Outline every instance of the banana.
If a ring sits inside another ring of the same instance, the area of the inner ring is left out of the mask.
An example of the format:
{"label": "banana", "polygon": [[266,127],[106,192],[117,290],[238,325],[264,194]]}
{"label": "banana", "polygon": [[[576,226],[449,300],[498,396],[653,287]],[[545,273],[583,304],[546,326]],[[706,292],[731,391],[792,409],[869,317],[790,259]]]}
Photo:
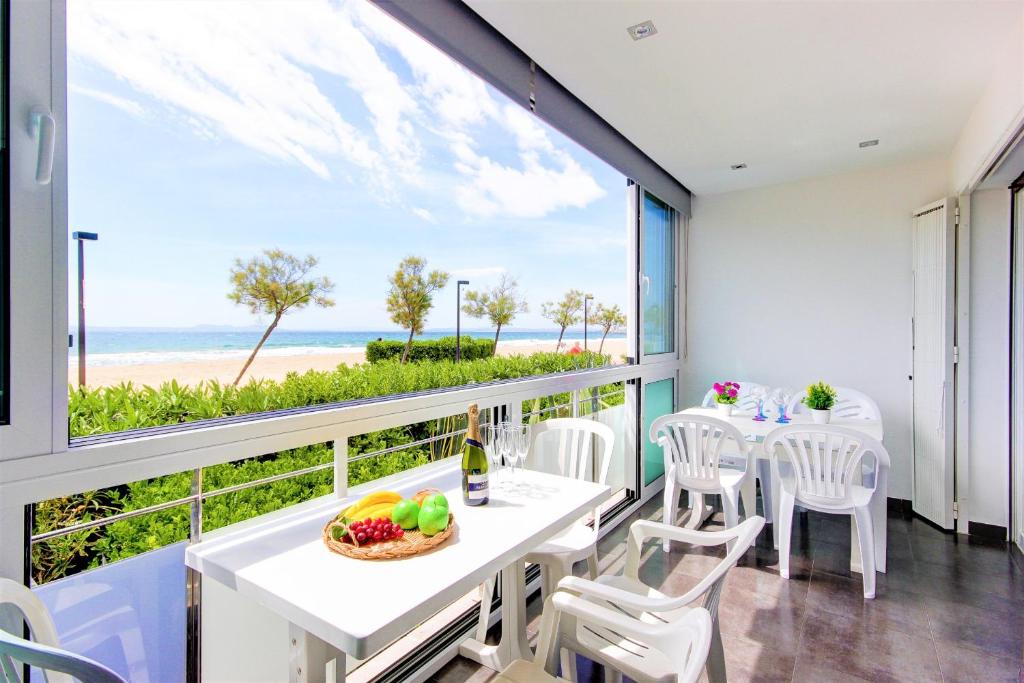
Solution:
{"label": "banana", "polygon": [[395,504],[396,503],[381,503],[376,505],[361,509],[357,513],[357,519],[363,519],[367,518],[374,519],[383,517],[390,520]]}
{"label": "banana", "polygon": [[395,492],[386,490],[371,493],[365,496],[356,503],[346,509],[341,513],[340,517],[353,519],[356,518],[365,518],[364,511],[373,506],[385,503],[393,504],[398,502],[402,499],[401,495]]}

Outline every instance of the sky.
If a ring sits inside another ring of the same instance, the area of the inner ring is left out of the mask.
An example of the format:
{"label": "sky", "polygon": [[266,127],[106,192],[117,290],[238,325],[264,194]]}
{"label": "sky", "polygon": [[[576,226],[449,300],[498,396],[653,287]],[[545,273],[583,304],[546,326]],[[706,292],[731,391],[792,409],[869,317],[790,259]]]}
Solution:
{"label": "sky", "polygon": [[[455,279],[469,279],[471,288],[493,286],[504,272],[516,278],[530,308],[513,326],[529,330],[551,327],[540,315],[541,305],[574,287],[594,294],[596,302],[624,305],[626,298],[626,178],[510,100],[366,1],[136,1],[73,0],[68,6],[69,229],[99,232],[99,241],[87,244],[87,313],[89,326],[186,327],[197,325],[251,326],[263,322],[227,299],[232,262],[275,246],[298,256],[315,255],[320,262],[315,272],[334,281],[335,308],[297,310],[282,321],[282,329],[386,330],[395,328],[385,309],[387,278],[402,258],[414,254],[452,275],[451,284],[437,295],[427,329],[455,327]],[[71,314],[76,314],[75,261],[70,249]]]}

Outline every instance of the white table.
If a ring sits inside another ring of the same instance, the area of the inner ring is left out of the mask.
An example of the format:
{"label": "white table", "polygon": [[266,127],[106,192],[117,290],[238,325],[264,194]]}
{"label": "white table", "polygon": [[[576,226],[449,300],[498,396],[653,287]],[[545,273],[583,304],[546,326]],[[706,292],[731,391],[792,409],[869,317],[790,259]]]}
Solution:
{"label": "white table", "polygon": [[[770,456],[763,447],[765,437],[775,429],[782,426],[771,415],[763,421],[753,421],[754,413],[749,411],[735,411],[727,417],[715,408],[692,407],[680,413],[709,416],[723,419],[736,427],[752,446],[753,455],[760,460],[768,460]],[[876,569],[881,572],[886,572],[887,516],[887,480],[881,479],[873,502],[872,515],[876,544]],[[857,430],[880,441],[884,438],[882,421],[833,417],[830,424]],[[851,521],[851,571],[861,572],[860,549],[855,527]],[[691,506],[691,515],[695,514],[692,510],[701,510],[689,521],[699,524],[710,513],[710,508],[703,504],[702,497],[697,496],[695,505]],[[777,522],[779,515],[778,507],[780,498],[779,492],[780,484],[773,475],[771,484],[772,490],[772,519]],[[806,414],[791,415],[791,424],[813,424],[811,417]],[[773,528],[774,544],[778,549],[778,535]]]}
{"label": "white table", "polygon": [[[495,494],[487,506],[466,508],[462,501],[460,471],[454,466],[442,469],[434,480],[419,480],[395,489],[406,497],[429,485],[444,490],[459,528],[452,538],[433,552],[401,560],[372,562],[352,559],[329,552],[320,538],[323,525],[352,500],[309,512],[299,512],[199,542],[186,550],[186,565],[282,615],[290,624],[290,680],[314,682],[345,679],[345,654],[362,659],[373,654],[500,571],[502,576],[502,636],[499,646],[464,643],[464,653],[497,670],[517,658],[533,658],[525,637],[524,554],[609,497],[607,486],[524,470],[521,481],[531,484],[531,496]],[[333,673],[328,674],[328,664],[334,659]]]}

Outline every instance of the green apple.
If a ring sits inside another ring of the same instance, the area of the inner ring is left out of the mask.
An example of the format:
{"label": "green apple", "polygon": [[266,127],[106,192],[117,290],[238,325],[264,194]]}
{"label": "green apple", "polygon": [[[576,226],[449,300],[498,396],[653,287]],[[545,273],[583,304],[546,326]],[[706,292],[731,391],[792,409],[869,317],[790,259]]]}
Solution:
{"label": "green apple", "polygon": [[399,502],[394,506],[391,518],[392,522],[399,525],[402,529],[407,530],[415,529],[418,524],[418,520],[420,512],[420,505],[413,500],[406,499]]}
{"label": "green apple", "polygon": [[442,494],[435,494],[425,499],[419,511],[418,520],[419,530],[426,536],[433,536],[447,529],[449,513],[447,500]]}

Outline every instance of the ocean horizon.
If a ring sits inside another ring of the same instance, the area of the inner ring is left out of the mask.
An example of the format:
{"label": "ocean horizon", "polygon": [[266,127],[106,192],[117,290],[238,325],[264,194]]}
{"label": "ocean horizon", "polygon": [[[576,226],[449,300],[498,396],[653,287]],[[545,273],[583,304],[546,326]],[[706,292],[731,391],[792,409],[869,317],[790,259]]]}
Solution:
{"label": "ocean horizon", "polygon": [[[89,366],[125,365],[212,360],[247,357],[265,330],[257,328],[225,328],[203,326],[183,329],[163,328],[99,328],[87,330],[87,362]],[[367,343],[379,339],[405,342],[409,333],[401,331],[279,330],[272,334],[260,352],[260,356],[285,356],[335,353],[341,350],[366,348]],[[498,342],[524,343],[557,341],[558,332],[549,330],[503,330]],[[455,335],[453,330],[429,330],[415,337],[418,341]],[[463,336],[493,338],[493,329],[463,329]],[[583,341],[583,330],[566,330],[563,341]],[[77,344],[69,348],[69,359],[72,364],[77,364]],[[588,338],[596,343],[600,338],[599,330],[591,330]],[[607,339],[624,339],[625,333],[611,333]]]}

